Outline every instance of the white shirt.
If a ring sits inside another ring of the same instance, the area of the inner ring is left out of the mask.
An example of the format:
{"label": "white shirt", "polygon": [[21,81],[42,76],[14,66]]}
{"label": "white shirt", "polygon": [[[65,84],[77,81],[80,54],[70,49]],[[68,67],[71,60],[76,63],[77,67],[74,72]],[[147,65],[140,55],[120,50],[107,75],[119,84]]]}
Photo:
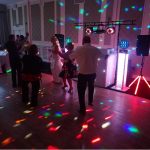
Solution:
{"label": "white shirt", "polygon": [[77,62],[79,66],[79,73],[84,74],[91,74],[96,73],[97,64],[97,60],[99,57],[103,57],[103,56],[98,48],[95,47],[90,45],[91,44],[87,43],[82,46],[77,47],[75,50],[70,56],[71,59],[76,59]]}

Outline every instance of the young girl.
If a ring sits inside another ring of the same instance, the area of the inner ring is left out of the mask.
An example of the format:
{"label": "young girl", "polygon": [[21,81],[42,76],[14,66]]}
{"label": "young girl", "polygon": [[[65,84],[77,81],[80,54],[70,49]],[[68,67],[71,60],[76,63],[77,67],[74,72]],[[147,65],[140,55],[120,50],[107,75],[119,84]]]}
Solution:
{"label": "young girl", "polygon": [[72,83],[72,79],[74,76],[74,74],[76,70],[76,66],[75,66],[73,61],[69,58],[69,56],[72,52],[74,48],[74,45],[72,43],[68,43],[66,46],[66,49],[69,50],[65,53],[63,53],[59,51],[59,53],[60,57],[64,58],[64,64],[63,62],[62,70],[59,75],[63,80],[63,84],[64,84],[63,88],[65,89],[67,87],[67,83],[66,83],[68,80],[69,87],[69,91],[67,92],[71,93],[73,89]]}

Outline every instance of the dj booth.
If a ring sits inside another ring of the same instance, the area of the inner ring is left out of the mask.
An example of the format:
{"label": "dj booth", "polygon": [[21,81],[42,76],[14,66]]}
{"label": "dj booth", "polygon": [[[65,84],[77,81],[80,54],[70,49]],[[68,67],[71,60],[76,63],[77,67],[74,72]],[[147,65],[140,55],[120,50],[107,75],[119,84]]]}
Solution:
{"label": "dj booth", "polygon": [[6,70],[10,69],[9,56],[8,52],[5,50],[0,50],[0,73],[4,73]]}
{"label": "dj booth", "polygon": [[[101,87],[107,87],[113,84],[115,79],[116,62],[116,55],[114,51],[114,49],[100,49],[100,50],[104,56],[104,58],[102,58],[98,59],[97,69],[96,76],[95,85]],[[107,55],[109,55],[107,59],[105,59],[106,54]]]}

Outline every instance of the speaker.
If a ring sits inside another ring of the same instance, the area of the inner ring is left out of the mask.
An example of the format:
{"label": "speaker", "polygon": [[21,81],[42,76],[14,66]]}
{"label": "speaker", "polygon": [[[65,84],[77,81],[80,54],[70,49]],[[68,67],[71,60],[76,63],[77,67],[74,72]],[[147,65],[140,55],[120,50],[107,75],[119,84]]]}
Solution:
{"label": "speaker", "polygon": [[59,41],[61,48],[64,48],[64,35],[62,34],[55,34],[55,35]]}
{"label": "speaker", "polygon": [[149,55],[150,41],[150,35],[138,35],[137,37],[136,50],[136,54],[139,56],[148,56]]}

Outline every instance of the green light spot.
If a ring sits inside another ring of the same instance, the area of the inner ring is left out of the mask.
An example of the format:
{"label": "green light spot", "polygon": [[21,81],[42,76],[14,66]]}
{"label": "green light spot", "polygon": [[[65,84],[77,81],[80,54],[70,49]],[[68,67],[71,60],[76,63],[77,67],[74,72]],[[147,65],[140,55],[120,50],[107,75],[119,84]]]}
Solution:
{"label": "green light spot", "polygon": [[99,13],[103,13],[104,11],[104,9],[99,9],[98,11]]}
{"label": "green light spot", "polygon": [[75,29],[81,29],[81,26],[75,26]]}
{"label": "green light spot", "polygon": [[5,73],[10,73],[11,71],[11,69],[9,69],[5,71],[7,72]]}
{"label": "green light spot", "polygon": [[52,19],[48,19],[49,24],[50,23],[54,23],[55,21]]}
{"label": "green light spot", "polygon": [[135,9],[135,6],[131,6],[132,9]]}
{"label": "green light spot", "polygon": [[130,127],[128,128],[130,132],[135,133],[139,133],[139,130],[135,127]]}
{"label": "green light spot", "polygon": [[80,14],[82,14],[83,15],[85,11],[83,10],[85,9],[80,9]]}
{"label": "green light spot", "polygon": [[72,39],[70,37],[66,37],[65,43],[67,44],[72,42]]}
{"label": "green light spot", "polygon": [[109,4],[105,4],[103,8],[105,9],[108,8]]}
{"label": "green light spot", "polygon": [[99,27],[93,27],[93,31],[96,31],[98,28]]}
{"label": "green light spot", "polygon": [[50,115],[50,113],[49,112],[45,112],[44,115],[44,117],[49,117]]}

